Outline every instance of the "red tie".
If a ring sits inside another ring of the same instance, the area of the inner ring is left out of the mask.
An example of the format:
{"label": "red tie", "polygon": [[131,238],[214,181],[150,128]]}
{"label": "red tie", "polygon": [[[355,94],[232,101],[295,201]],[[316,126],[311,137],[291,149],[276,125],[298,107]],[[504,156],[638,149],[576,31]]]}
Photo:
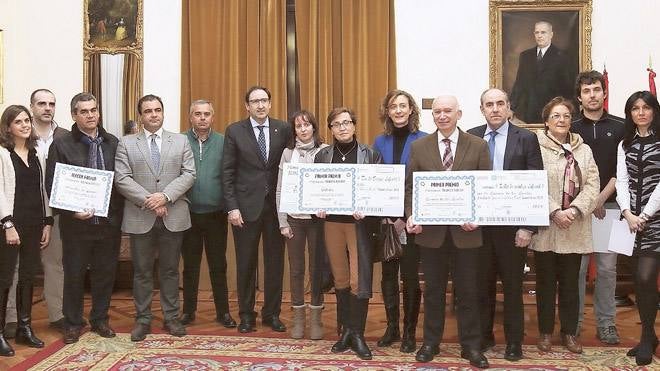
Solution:
{"label": "red tie", "polygon": [[442,162],[445,169],[449,171],[452,169],[453,163],[453,158],[451,150],[451,140],[449,139],[443,139],[443,143],[444,142],[446,146]]}

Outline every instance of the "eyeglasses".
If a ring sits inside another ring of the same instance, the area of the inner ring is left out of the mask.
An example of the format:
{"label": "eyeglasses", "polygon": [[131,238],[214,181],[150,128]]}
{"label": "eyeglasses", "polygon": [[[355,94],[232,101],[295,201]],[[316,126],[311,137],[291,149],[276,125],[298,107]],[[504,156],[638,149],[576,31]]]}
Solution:
{"label": "eyeglasses", "polygon": [[300,129],[304,128],[306,129],[311,127],[312,125],[311,123],[307,122],[303,122],[303,123],[295,125],[295,129],[299,130]]}
{"label": "eyeglasses", "polygon": [[260,103],[265,105],[266,104],[268,103],[270,99],[268,98],[262,98],[260,99],[253,99],[248,101],[250,104],[257,105]]}
{"label": "eyeglasses", "polygon": [[351,127],[354,123],[353,121],[349,120],[344,120],[346,121],[338,122],[334,122],[330,125],[332,129],[340,128],[341,127],[346,128]]}
{"label": "eyeglasses", "polygon": [[566,114],[562,115],[558,113],[557,113],[550,115],[550,117],[553,120],[557,121],[561,119],[562,118],[565,120],[570,121],[572,117],[570,114]]}

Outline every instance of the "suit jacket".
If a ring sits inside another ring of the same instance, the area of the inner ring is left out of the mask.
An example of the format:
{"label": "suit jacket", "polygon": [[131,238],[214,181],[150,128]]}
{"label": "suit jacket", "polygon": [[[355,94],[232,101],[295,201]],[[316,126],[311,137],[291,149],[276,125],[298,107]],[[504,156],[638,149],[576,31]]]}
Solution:
{"label": "suit jacket", "polygon": [[[515,125],[509,122],[509,126],[505,150],[503,166],[503,170],[543,170],[543,163],[537,135],[528,130]],[[472,134],[483,139],[486,131],[486,125],[482,125],[468,130],[468,133]],[[523,228],[536,232],[538,228],[534,226],[526,226]]]}
{"label": "suit jacket", "polygon": [[223,165],[222,169],[225,206],[228,211],[239,209],[244,221],[254,221],[258,219],[266,202],[272,203],[272,207],[276,208],[275,199],[280,160],[283,151],[292,136],[288,123],[269,117],[269,154],[267,163],[263,161],[250,119],[248,118],[230,125],[226,128],[223,155]]}
{"label": "suit jacket", "polygon": [[123,232],[135,234],[143,234],[151,230],[157,218],[155,212],[141,208],[147,195],[158,192],[163,192],[171,199],[166,205],[169,213],[163,218],[164,225],[169,231],[176,232],[187,230],[191,227],[189,203],[185,193],[193,186],[195,179],[195,171],[194,158],[188,139],[184,135],[163,131],[159,169],[155,169],[152,163],[150,152],[146,137],[144,132],[123,137],[119,142],[115,162],[115,184],[119,191],[126,199],[122,227]]}
{"label": "suit jacket", "polygon": [[[411,153],[407,169],[405,201],[406,218],[412,214],[412,176],[415,171],[446,171],[442,163],[438,142],[438,131],[412,143]],[[487,143],[483,139],[459,130],[458,142],[452,170],[456,171],[463,170],[491,170],[490,156]],[[455,247],[462,248],[472,248],[482,246],[483,242],[481,228],[471,232],[463,231],[460,226],[435,225],[424,225],[422,233],[415,236],[415,241],[418,245],[435,248],[441,247],[445,240],[446,235],[449,230]]]}
{"label": "suit jacket", "polygon": [[[54,135],[54,139],[49,149],[46,170],[46,188],[50,197],[56,163],[60,163],[82,167],[88,167],[88,159],[89,147],[81,141],[83,134],[74,123],[71,132],[57,127],[55,134],[61,129],[60,135]],[[57,209],[61,216],[59,220],[61,233],[64,238],[71,238],[87,232],[91,220],[80,220],[73,217],[73,212]],[[105,170],[113,171],[115,167],[115,154],[119,139],[106,131],[99,125],[97,134],[103,138],[101,145],[104,162]],[[121,225],[124,199],[113,186],[107,219],[101,217],[101,223],[106,223],[115,228],[117,233]],[[93,233],[98,233],[95,229]]]}
{"label": "suit jacket", "polygon": [[519,118],[528,123],[541,122],[541,112],[544,106],[553,98],[557,96],[562,96],[570,99],[574,94],[572,80],[575,76],[575,67],[569,60],[565,52],[551,44],[539,64],[536,60],[537,56],[537,46],[521,52],[516,79],[510,95],[511,107]]}

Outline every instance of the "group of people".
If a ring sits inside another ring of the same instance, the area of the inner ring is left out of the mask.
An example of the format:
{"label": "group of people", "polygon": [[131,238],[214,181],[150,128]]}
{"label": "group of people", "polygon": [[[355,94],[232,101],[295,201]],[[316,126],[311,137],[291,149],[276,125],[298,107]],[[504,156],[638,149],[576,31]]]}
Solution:
{"label": "group of people", "polygon": [[[478,368],[490,367],[484,353],[495,345],[494,328],[496,281],[500,277],[504,293],[505,360],[517,361],[523,358],[524,316],[522,296],[523,271],[528,249],[533,250],[537,281],[538,349],[552,350],[557,294],[561,344],[571,352],[582,353],[579,337],[584,300],[585,270],[592,248],[591,215],[602,219],[616,197],[621,213],[636,236],[634,249],[636,298],[642,324],[641,342],[627,353],[640,365],[651,363],[658,342],[654,327],[658,301],[656,284],[660,247],[659,191],[660,137],[660,105],[650,92],[636,92],[627,100],[624,120],[608,114],[603,107],[606,86],[601,74],[592,70],[578,74],[574,93],[582,108],[578,120],[571,100],[560,97],[548,101],[541,113],[546,130],[535,133],[511,123],[512,109],[506,92],[492,87],[481,94],[480,107],[487,123],[464,132],[457,127],[463,113],[455,96],[438,96],[432,103],[432,116],[437,129],[432,135],[420,131],[420,110],[410,93],[394,89],[384,97],[379,111],[384,130],[372,147],[357,139],[358,118],[352,108],[332,108],[326,119],[333,144],[323,143],[319,123],[310,111],[294,112],[288,123],[269,117],[272,95],[266,87],[254,86],[244,94],[248,118],[229,125],[223,135],[213,130],[214,106],[207,100],[192,101],[189,114],[190,129],[182,135],[163,130],[164,103],[158,96],[146,95],[137,104],[141,131],[118,139],[103,129],[95,96],[80,92],[71,100],[72,131],[61,128],[54,122],[55,96],[46,88],[33,92],[30,109],[14,104],[4,111],[0,124],[1,163],[0,218],[6,237],[0,241],[0,356],[13,356],[6,324],[11,285],[16,284],[16,343],[44,347],[31,328],[32,286],[39,263],[54,246],[52,213],[59,219],[61,280],[59,286],[64,343],[77,342],[87,322],[83,319],[84,276],[89,267],[92,303],[89,319],[92,331],[105,338],[116,336],[107,319],[122,232],[130,235],[136,320],[130,340],[142,342],[151,331],[154,264],[158,256],[160,298],[165,330],[173,336],[186,336],[185,326],[195,321],[201,259],[204,252],[208,261],[217,323],[245,334],[256,330],[255,293],[260,240],[264,258],[264,303],[260,313],[262,325],[282,333],[288,329],[280,319],[286,242],[293,313],[290,336],[297,339],[305,337],[309,312],[309,338],[324,338],[322,272],[327,261],[334,278],[339,339],[330,349],[336,353],[351,350],[363,360],[373,357],[364,335],[372,289],[373,266],[383,245],[374,244],[374,233],[389,223],[402,241],[402,257],[382,263],[382,291],[388,327],[377,345],[383,348],[401,340],[400,351],[415,354],[418,362],[430,362],[437,354],[443,337],[448,279],[451,272],[462,357]],[[412,173],[423,171],[500,170],[544,170],[548,171],[549,226],[415,225],[412,218]],[[405,216],[373,217],[356,211],[351,215],[336,215],[324,209],[308,215],[278,212],[285,163],[402,164],[406,166]],[[115,172],[108,217],[95,216],[95,210],[69,211],[47,207],[57,163]],[[598,338],[609,345],[620,342],[614,320],[614,289],[616,282],[616,253],[595,253],[598,269],[595,299]],[[236,252],[238,322],[231,316],[228,303],[226,255],[228,224],[232,227]],[[424,300],[423,342],[417,347],[416,330],[422,296]],[[179,305],[179,257],[183,258],[183,306]],[[399,329],[400,312],[399,271],[403,282],[403,333]],[[306,270],[309,278],[310,298],[306,304]],[[419,267],[424,275],[424,291],[420,290]]]}

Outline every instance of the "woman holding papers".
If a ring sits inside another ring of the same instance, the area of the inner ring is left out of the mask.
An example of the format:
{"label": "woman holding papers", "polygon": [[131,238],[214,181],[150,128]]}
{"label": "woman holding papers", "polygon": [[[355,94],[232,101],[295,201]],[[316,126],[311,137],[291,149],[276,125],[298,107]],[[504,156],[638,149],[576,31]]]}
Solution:
{"label": "woman holding papers", "polygon": [[575,337],[578,319],[578,277],[582,254],[592,253],[591,213],[595,207],[595,201],[600,189],[598,171],[591,150],[578,134],[570,133],[573,105],[566,99],[558,97],[551,100],[543,109],[542,116],[545,123],[545,131],[538,134],[544,168],[548,174],[550,223],[549,227],[540,227],[538,234],[534,236],[530,247],[534,252],[536,267],[536,286],[537,316],[540,335],[537,344],[540,351],[551,351],[551,342],[555,319],[555,302],[558,291],[561,343],[572,353],[582,353],[582,347]]}
{"label": "woman holding papers", "polygon": [[[372,283],[373,264],[372,233],[374,226],[378,228],[379,219],[365,216],[357,211],[350,215],[328,215],[322,210],[315,215],[325,220],[324,226],[325,240],[331,268],[335,281],[335,288],[337,300],[337,312],[338,322],[342,328],[340,340],[334,344],[331,350],[335,354],[351,348],[361,359],[372,359],[372,354],[364,339],[364,332]],[[351,109],[344,107],[332,109],[327,118],[327,123],[334,139],[333,145],[320,150],[315,159],[316,163],[359,164],[380,164],[382,160],[380,153],[357,141],[355,134],[357,118]]]}
{"label": "woman holding papers", "polygon": [[658,184],[660,180],[660,106],[656,97],[647,91],[638,91],[631,95],[625,104],[625,114],[624,139],[619,145],[618,151],[616,188],[617,192],[617,201],[632,233],[637,232],[633,249],[633,255],[635,270],[635,295],[642,326],[641,342],[628,352],[628,356],[635,356],[637,365],[645,365],[650,364],[658,344],[658,340],[655,330],[655,322],[658,304],[657,281],[660,258],[660,215],[656,214],[660,206],[660,188]]}
{"label": "woman holding papers", "polygon": [[[414,242],[414,235],[404,233],[406,221],[401,218],[396,217],[388,219],[388,223],[393,223],[396,231],[402,235],[402,246],[403,256],[399,259],[382,262],[382,273],[381,286],[387,321],[387,327],[385,333],[377,343],[378,347],[387,347],[401,338],[399,328],[399,268],[403,282],[403,304],[404,318],[403,337],[400,350],[405,353],[416,351],[416,342],[415,337],[421,298],[421,293],[418,275],[419,251]],[[381,153],[385,164],[407,164],[410,153],[410,146],[413,141],[428,134],[419,130],[419,109],[411,94],[401,90],[392,90],[384,98],[380,108],[380,117],[384,125],[384,133],[375,139],[374,148]]]}
{"label": "woman holding papers", "polygon": [[33,279],[39,268],[40,260],[40,250],[48,246],[53,219],[44,187],[43,159],[38,157],[36,150],[37,137],[32,125],[32,118],[26,106],[12,105],[5,109],[0,119],[0,220],[4,234],[0,241],[0,356],[14,356],[14,351],[3,336],[8,296],[18,257],[19,265],[18,282],[16,292],[17,320],[16,343],[36,348],[42,348],[45,344],[34,333],[31,327],[31,315],[33,284]]}
{"label": "woman holding papers", "polygon": [[[309,214],[289,214],[280,212],[278,215],[281,234],[287,239],[290,274],[291,300],[293,309],[293,325],[291,329],[291,337],[295,339],[303,338],[304,334],[306,312],[304,283],[305,273],[305,248],[307,244],[309,260],[308,268],[311,286],[310,319],[310,339],[315,340],[322,339],[323,333],[321,314],[323,307],[323,296],[321,284],[321,278],[317,270],[317,264],[323,251],[319,253],[318,249],[323,247],[319,240],[322,236],[321,223]],[[284,163],[313,163],[316,155],[321,148],[328,147],[322,142],[317,121],[313,114],[305,110],[294,113],[289,121],[291,129],[295,136],[284,150],[280,161],[276,197],[279,210]]]}

